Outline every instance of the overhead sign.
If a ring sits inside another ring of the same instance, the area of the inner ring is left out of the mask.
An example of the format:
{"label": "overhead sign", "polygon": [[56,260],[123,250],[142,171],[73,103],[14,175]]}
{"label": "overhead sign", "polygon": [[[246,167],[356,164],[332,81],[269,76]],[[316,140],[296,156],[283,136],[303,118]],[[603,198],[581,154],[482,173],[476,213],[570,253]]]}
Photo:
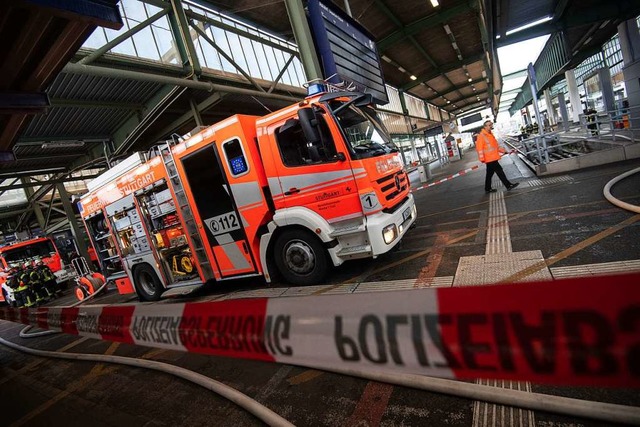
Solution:
{"label": "overhead sign", "polygon": [[377,48],[372,36],[361,26],[337,7],[327,0],[309,0],[308,6],[309,14],[309,22],[317,53],[321,62],[323,77],[333,84],[344,84],[345,88],[372,94],[375,102],[379,104],[385,104],[389,102]]}

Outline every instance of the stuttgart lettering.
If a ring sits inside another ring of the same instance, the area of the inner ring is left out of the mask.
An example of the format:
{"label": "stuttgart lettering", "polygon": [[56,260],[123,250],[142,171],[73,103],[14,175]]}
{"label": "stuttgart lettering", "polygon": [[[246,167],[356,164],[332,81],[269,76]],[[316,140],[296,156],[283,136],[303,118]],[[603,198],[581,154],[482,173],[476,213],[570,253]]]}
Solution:
{"label": "stuttgart lettering", "polygon": [[[628,371],[635,376],[640,375],[640,306],[631,306],[621,311],[614,323],[598,312],[589,310],[559,311],[541,311],[538,322],[527,321],[519,312],[491,313],[390,315],[382,316],[371,314],[361,317],[355,335],[347,335],[344,330],[343,316],[334,317],[334,336],[336,348],[341,359],[345,361],[356,362],[364,359],[377,364],[404,365],[410,353],[412,360],[417,360],[420,366],[493,372],[497,371],[514,372],[517,365],[525,364],[532,372],[539,374],[554,374],[558,369],[559,354],[568,355],[568,363],[573,374],[579,376],[606,376]],[[623,355],[612,349],[617,340],[635,338],[635,342],[626,348]],[[425,344],[428,340],[434,343],[440,354],[436,356],[427,352]],[[399,337],[411,336],[408,344],[403,338],[404,347],[399,344]]]}

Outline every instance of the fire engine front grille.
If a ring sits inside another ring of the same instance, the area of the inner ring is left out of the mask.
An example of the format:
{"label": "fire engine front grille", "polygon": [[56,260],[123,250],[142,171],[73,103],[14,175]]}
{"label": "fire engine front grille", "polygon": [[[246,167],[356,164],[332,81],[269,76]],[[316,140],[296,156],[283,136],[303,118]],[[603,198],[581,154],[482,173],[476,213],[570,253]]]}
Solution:
{"label": "fire engine front grille", "polygon": [[376,181],[379,186],[380,186],[380,190],[383,194],[386,200],[389,201],[394,199],[408,188],[408,176],[404,171],[400,171],[395,174],[391,175],[381,178]]}

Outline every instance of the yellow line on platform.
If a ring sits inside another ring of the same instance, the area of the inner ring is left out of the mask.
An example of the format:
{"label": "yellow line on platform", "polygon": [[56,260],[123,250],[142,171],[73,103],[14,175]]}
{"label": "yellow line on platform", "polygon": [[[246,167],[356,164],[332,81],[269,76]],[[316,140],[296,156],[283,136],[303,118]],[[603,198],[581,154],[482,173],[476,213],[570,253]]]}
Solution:
{"label": "yellow line on platform", "polygon": [[511,283],[519,281],[526,277],[550,266],[603,239],[640,220],[640,215],[634,215],[626,220],[609,228],[566,249],[551,257],[544,261],[539,262],[529,267],[502,280],[501,283]]}
{"label": "yellow line on platform", "polygon": [[324,374],[324,372],[316,370],[308,370],[289,378],[286,380],[289,385],[298,385],[312,380]]}
{"label": "yellow line on platform", "polygon": [[[65,389],[24,416],[10,425],[13,427],[17,427],[23,425],[45,411],[58,402],[67,397],[75,392],[84,388],[97,378],[113,371],[117,370],[117,367],[111,367],[105,368],[104,364],[99,363],[93,367],[89,373],[68,385]],[[107,355],[111,355],[115,352],[120,343],[114,342],[109,347],[104,354]]]}

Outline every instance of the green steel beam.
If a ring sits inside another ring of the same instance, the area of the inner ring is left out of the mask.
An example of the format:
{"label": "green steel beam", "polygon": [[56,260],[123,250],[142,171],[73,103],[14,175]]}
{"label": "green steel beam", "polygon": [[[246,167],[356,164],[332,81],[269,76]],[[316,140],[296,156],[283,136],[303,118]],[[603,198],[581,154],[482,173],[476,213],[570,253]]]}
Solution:
{"label": "green steel beam", "polygon": [[378,48],[381,52],[388,49],[398,42],[425,29],[444,24],[453,17],[471,10],[475,2],[466,0],[457,3],[456,5],[440,12],[435,13],[411,23],[405,26],[401,26],[401,28],[380,40],[377,44]]}
{"label": "green steel beam", "polygon": [[461,61],[457,61],[443,65],[438,69],[428,74],[423,75],[418,77],[415,81],[410,82],[402,87],[403,90],[407,91],[415,87],[424,82],[426,82],[441,75],[455,70],[462,67],[464,65],[468,65],[474,63],[483,59],[484,53],[472,57],[466,58]]}
{"label": "green steel beam", "polygon": [[171,0],[173,12],[172,16],[175,20],[171,20],[171,27],[178,26],[172,29],[174,36],[178,33],[182,41],[189,64],[196,76],[201,75],[202,71],[198,57],[195,48],[183,6],[182,5],[182,0]]}
{"label": "green steel beam", "polygon": [[302,0],[284,0],[287,12],[293,32],[300,54],[301,61],[308,81],[320,79],[323,79],[323,75],[313,42]]}

